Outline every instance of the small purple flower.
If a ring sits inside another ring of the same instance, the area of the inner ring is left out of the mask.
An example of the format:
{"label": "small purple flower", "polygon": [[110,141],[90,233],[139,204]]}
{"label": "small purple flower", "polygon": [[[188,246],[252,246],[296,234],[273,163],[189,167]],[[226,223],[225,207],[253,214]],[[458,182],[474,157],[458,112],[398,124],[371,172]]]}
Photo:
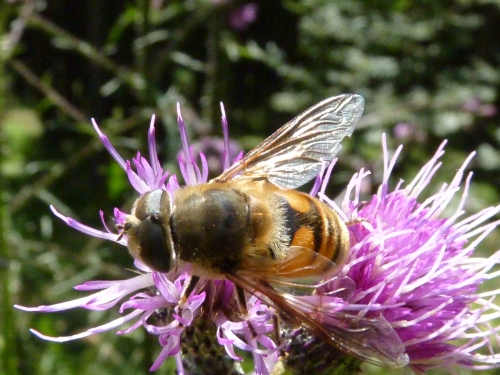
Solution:
{"label": "small purple flower", "polygon": [[497,107],[493,104],[484,103],[481,99],[477,98],[473,98],[464,102],[462,105],[463,110],[472,113],[477,114],[481,116],[487,117],[491,117],[496,115],[498,111]]}
{"label": "small purple flower", "polygon": [[405,142],[414,141],[421,143],[425,141],[426,137],[426,133],[416,125],[410,123],[406,123],[402,122],[395,125],[393,132],[395,139],[401,142]]}
{"label": "small purple flower", "polygon": [[[351,311],[362,314],[375,310],[379,311],[404,344],[411,368],[417,372],[459,366],[475,369],[500,367],[500,360],[493,348],[498,347],[500,327],[494,326],[494,320],[500,317],[500,308],[493,302],[499,291],[481,292],[477,290],[483,281],[497,277],[490,269],[500,260],[500,251],[487,258],[473,257],[474,249],[500,222],[489,220],[500,212],[500,206],[487,208],[471,216],[465,216],[464,207],[472,174],[463,179],[466,167],[472,156],[466,160],[452,181],[434,194],[417,201],[441,165],[439,159],[443,154],[444,143],[407,187],[400,181],[394,189],[389,190],[389,178],[401,149],[390,159],[384,137],[383,148],[384,178],[376,194],[366,201],[362,200],[361,193],[370,173],[362,169],[352,177],[340,208],[324,194],[334,163],[322,170],[311,192],[335,209],[349,225],[352,245],[349,260],[339,272],[338,280],[352,280],[349,293],[332,295],[328,298],[315,296],[295,297],[316,304],[318,299],[324,300],[323,308]],[[234,286],[229,280],[207,280],[200,282],[180,309],[179,303],[183,289],[191,276],[190,265],[165,274],[152,271],[138,260],[134,264],[141,273],[127,280],[87,282],[74,288],[94,293],[82,298],[49,306],[28,307],[16,306],[25,311],[54,312],[80,307],[92,310],[105,310],[120,304],[119,312],[122,316],[110,322],[78,334],[60,337],[50,337],[31,329],[34,334],[49,341],[64,342],[124,326],[117,334],[126,334],[142,326],[150,333],[157,336],[163,350],[149,370],[157,370],[168,356],[175,357],[179,374],[189,373],[193,362],[186,359],[186,346],[193,331],[213,332],[210,340],[225,352],[231,366],[242,359],[236,350],[251,352],[256,374],[270,374],[280,359],[280,354],[290,354],[284,363],[294,367],[297,347],[309,350],[314,339],[284,328],[281,333],[285,339],[280,343],[275,340],[276,312],[254,296],[247,297],[248,314],[241,317],[234,296]],[[123,160],[93,120],[94,126],[105,147],[126,173],[133,188],[140,194],[157,189],[173,192],[181,187],[175,176],[163,171],[156,153],[154,116],[148,134],[149,160],[139,154],[130,161]],[[185,126],[178,106],[178,120],[183,148],[179,156],[180,170],[186,185],[205,183],[208,179],[208,163],[204,153],[199,153],[200,167],[195,161],[196,154],[188,143]],[[127,245],[126,239],[104,226],[104,231],[93,229],[61,214],[52,206],[52,211],[68,225],[86,234]],[[224,153],[222,165],[227,169],[230,163],[227,121],[223,112]],[[319,365],[329,367],[339,359],[333,347],[327,346],[328,355],[321,354]],[[440,216],[456,194],[461,194],[460,202],[454,213],[448,217]],[[127,214],[116,208],[114,212],[116,224],[123,225]]]}
{"label": "small purple flower", "polygon": [[477,112],[482,102],[479,98],[475,97],[464,102],[462,105],[463,110],[470,112]]}
{"label": "small purple flower", "polygon": [[251,24],[257,19],[258,7],[255,3],[251,3],[240,6],[230,14],[229,20],[229,24],[230,24],[232,28],[238,31],[243,31]]}

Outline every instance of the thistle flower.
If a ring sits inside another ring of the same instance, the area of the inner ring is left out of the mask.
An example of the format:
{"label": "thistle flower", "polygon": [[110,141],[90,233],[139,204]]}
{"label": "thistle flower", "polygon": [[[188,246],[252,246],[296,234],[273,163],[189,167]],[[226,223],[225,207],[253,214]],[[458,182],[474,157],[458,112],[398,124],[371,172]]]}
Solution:
{"label": "thistle flower", "polygon": [[[500,327],[494,326],[494,320],[500,317],[500,308],[493,301],[500,290],[478,292],[482,282],[498,277],[500,273],[490,271],[500,260],[500,251],[496,252],[488,258],[473,257],[474,250],[481,241],[499,225],[500,221],[487,222],[500,212],[500,206],[489,207],[471,216],[466,217],[464,208],[469,189],[472,172],[464,178],[465,170],[474,153],[467,158],[449,184],[444,183],[438,192],[428,197],[420,203],[418,199],[441,166],[440,158],[444,153],[444,141],[433,157],[423,167],[412,182],[403,188],[403,180],[390,192],[389,178],[403,146],[398,148],[390,159],[384,135],[383,144],[384,176],[377,193],[367,201],[361,201],[360,193],[364,180],[371,173],[362,169],[352,177],[339,211],[345,215],[345,220],[358,223],[349,227],[352,242],[350,257],[342,272],[354,281],[357,290],[348,300],[349,304],[379,305],[384,316],[404,343],[410,366],[417,374],[436,368],[450,369],[457,366],[478,370],[500,367],[500,358],[494,349],[498,349]],[[318,358],[325,352],[316,341],[299,330],[290,334],[315,350]],[[440,217],[457,194],[461,195],[459,205],[450,217]],[[326,171],[319,196],[331,206],[336,204],[322,193],[331,171]],[[296,342],[288,350],[297,351]],[[329,363],[322,357],[323,365],[328,368]]]}
{"label": "thistle flower", "polygon": [[[464,209],[472,174],[464,176],[466,167],[474,154],[470,155],[458,170],[453,180],[421,203],[416,201],[442,164],[437,160],[444,154],[444,141],[436,153],[407,187],[403,189],[399,186],[389,194],[387,181],[401,148],[397,150],[395,157],[384,165],[384,179],[377,195],[366,205],[357,211],[358,197],[343,204],[346,213],[352,217],[365,218],[366,222],[353,228],[352,233],[358,243],[353,246],[351,258],[357,260],[350,263],[346,271],[363,292],[358,294],[354,300],[359,303],[381,303],[399,305],[390,308],[384,316],[389,320],[404,343],[413,368],[420,371],[457,364],[477,370],[499,366],[500,359],[494,355],[493,347],[498,346],[500,327],[492,327],[493,322],[499,315],[499,307],[492,302],[498,291],[479,293],[478,288],[483,281],[497,277],[498,273],[488,272],[499,261],[500,255],[498,251],[488,258],[472,257],[476,246],[499,225],[499,221],[487,222],[499,213],[500,206],[486,208],[471,216],[466,217]],[[440,218],[456,194],[460,195],[460,203],[451,216]],[[384,144],[384,160],[388,161],[387,150]],[[478,348],[484,348],[487,354],[479,354]],[[373,256],[373,248],[378,248],[377,256]],[[355,187],[358,182],[353,179],[352,183]]]}
{"label": "thistle flower", "polygon": [[[444,143],[406,188],[401,181],[391,192],[388,181],[402,147],[390,159],[384,137],[383,142],[384,177],[377,194],[365,202],[360,195],[361,187],[370,174],[362,169],[352,177],[340,208],[324,194],[334,163],[319,174],[311,193],[333,207],[350,224],[351,248],[349,259],[339,274],[353,280],[355,288],[342,302],[342,306],[363,312],[376,308],[393,328],[404,344],[411,368],[417,372],[459,366],[475,369],[500,367],[500,359],[494,353],[499,341],[498,329],[492,322],[500,316],[500,308],[493,302],[499,291],[481,292],[477,289],[483,281],[497,277],[499,273],[490,270],[500,259],[500,251],[487,258],[473,257],[474,248],[498,225],[500,221],[487,222],[500,211],[500,206],[487,208],[469,217],[465,216],[464,207],[472,174],[464,178],[465,169],[472,155],[464,163],[452,181],[425,199],[418,199],[440,167]],[[117,333],[124,334],[143,326],[148,332],[158,336],[162,351],[149,370],[157,370],[168,356],[174,356],[179,374],[200,372],[199,360],[222,373],[240,373],[234,362],[242,359],[235,349],[252,353],[256,374],[270,374],[280,359],[279,354],[288,354],[287,363],[299,372],[304,362],[296,367],[297,352],[307,350],[319,340],[290,329],[281,331],[285,338],[281,346],[275,339],[274,311],[252,295],[247,301],[248,313],[243,319],[237,312],[233,284],[226,280],[206,280],[191,294],[183,307],[179,308],[180,295],[191,271],[189,265],[166,274],[154,272],[136,260],[135,265],[141,273],[127,280],[109,281],[89,281],[75,288],[84,291],[99,291],[83,298],[48,306],[30,307],[16,306],[26,311],[53,312],[79,307],[94,310],[106,310],[120,303],[119,312],[124,315],[111,322],[71,336],[51,337],[31,329],[35,335],[50,341],[65,342],[131,324]],[[149,161],[139,154],[130,162],[122,159],[93,120],[94,126],[105,147],[126,173],[133,188],[140,194],[156,189],[162,189],[172,192],[180,188],[176,176],[163,171],[156,153],[153,116],[148,135]],[[201,168],[197,165],[186,135],[185,127],[178,107],[178,119],[183,147],[179,159],[180,171],[187,186],[208,182],[207,158],[200,152]],[[126,239],[104,226],[105,231],[93,229],[61,214],[52,206],[53,213],[68,225],[86,234],[120,243],[126,247]],[[326,355],[319,364],[325,372],[346,353]],[[450,217],[440,216],[456,194],[462,194],[458,207]],[[223,165],[226,169],[229,165],[227,121],[223,112],[222,119],[226,149]],[[199,349],[190,336],[198,334],[210,339]],[[127,214],[115,208],[114,214],[117,225],[123,224]],[[226,355],[216,350],[212,358],[206,358],[207,346],[223,348]],[[334,353],[334,349],[328,345],[325,350]],[[345,357],[342,363],[350,363]]]}

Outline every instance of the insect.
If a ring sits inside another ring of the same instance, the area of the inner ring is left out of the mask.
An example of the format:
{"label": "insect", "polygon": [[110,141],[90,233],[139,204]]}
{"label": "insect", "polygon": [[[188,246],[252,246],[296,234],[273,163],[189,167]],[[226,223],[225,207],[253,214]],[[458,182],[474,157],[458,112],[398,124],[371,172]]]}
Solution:
{"label": "insect", "polygon": [[160,189],[148,192],[138,198],[124,224],[120,226],[121,236],[127,234],[130,254],[154,270],[169,273],[178,263],[187,262],[192,265],[192,277],[183,290],[181,304],[185,302],[201,278],[228,279],[236,285],[237,297],[241,308],[245,310],[245,291],[254,294],[273,307],[288,320],[302,325],[312,334],[321,338],[338,349],[364,360],[381,366],[400,367],[409,363],[403,343],[388,322],[381,315],[369,318],[327,307],[318,291],[328,283],[335,283],[339,288],[328,296],[347,295],[353,288],[354,281],[346,277],[338,278],[338,270],[345,262],[349,252],[349,232],[343,220],[326,204],[304,193],[292,190],[315,178],[324,166],[332,161],[341,148],[340,142],[346,136],[350,136],[363,112],[364,100],[360,95],[344,94],[327,99],[310,108],[286,124],[216,178],[205,184],[184,187],[172,193]]}

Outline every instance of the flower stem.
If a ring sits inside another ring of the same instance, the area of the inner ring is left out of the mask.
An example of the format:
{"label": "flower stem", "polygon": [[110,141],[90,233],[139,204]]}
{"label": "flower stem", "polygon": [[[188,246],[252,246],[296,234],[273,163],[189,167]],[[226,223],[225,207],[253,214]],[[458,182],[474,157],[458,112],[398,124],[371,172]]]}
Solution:
{"label": "flower stem", "polygon": [[[14,323],[12,300],[11,296],[12,290],[12,286],[16,284],[12,279],[12,274],[11,270],[12,266],[10,252],[5,238],[6,228],[8,222],[5,201],[5,180],[2,176],[0,179],[0,286],[0,335],[3,339],[3,345],[0,346],[0,373],[16,375],[17,373],[18,358],[15,344],[16,340],[16,326]],[[5,71],[5,66],[6,60],[1,59],[0,62],[0,118],[5,118],[6,108],[6,100],[9,96],[8,81]],[[8,18],[0,16],[0,30],[6,30],[8,23]],[[2,132],[0,132],[0,150],[4,148],[4,138]],[[0,152],[0,174],[4,163],[3,152]],[[0,122],[0,130],[4,128]]]}

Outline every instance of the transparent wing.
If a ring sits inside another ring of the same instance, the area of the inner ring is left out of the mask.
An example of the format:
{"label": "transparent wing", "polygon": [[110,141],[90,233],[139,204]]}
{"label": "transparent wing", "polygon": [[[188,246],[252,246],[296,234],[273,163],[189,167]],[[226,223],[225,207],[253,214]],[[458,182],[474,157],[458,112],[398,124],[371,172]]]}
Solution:
{"label": "transparent wing", "polygon": [[343,94],[325,100],[313,106],[286,124],[265,140],[242,159],[234,164],[213,181],[224,182],[234,178],[251,179],[265,179],[277,186],[284,189],[291,189],[299,187],[317,176],[321,169],[323,164],[331,162],[341,148],[340,142],[346,136],[350,136],[363,112],[365,102],[361,96],[353,94]]}
{"label": "transparent wing", "polygon": [[299,270],[295,273],[290,270],[289,266],[311,256],[311,250],[296,247],[292,252],[288,265],[281,265],[282,261],[275,261],[262,258],[260,267],[256,267],[260,258],[248,262],[249,267],[228,275],[228,279],[248,292],[254,294],[275,309],[285,318],[300,323],[312,334],[323,339],[328,343],[340,350],[367,362],[386,367],[403,367],[409,362],[403,342],[381,313],[371,312],[369,316],[360,316],[338,301],[348,299],[355,289],[355,283],[348,277],[338,275],[332,262],[316,253],[315,260],[316,264],[309,267],[305,275]]}

